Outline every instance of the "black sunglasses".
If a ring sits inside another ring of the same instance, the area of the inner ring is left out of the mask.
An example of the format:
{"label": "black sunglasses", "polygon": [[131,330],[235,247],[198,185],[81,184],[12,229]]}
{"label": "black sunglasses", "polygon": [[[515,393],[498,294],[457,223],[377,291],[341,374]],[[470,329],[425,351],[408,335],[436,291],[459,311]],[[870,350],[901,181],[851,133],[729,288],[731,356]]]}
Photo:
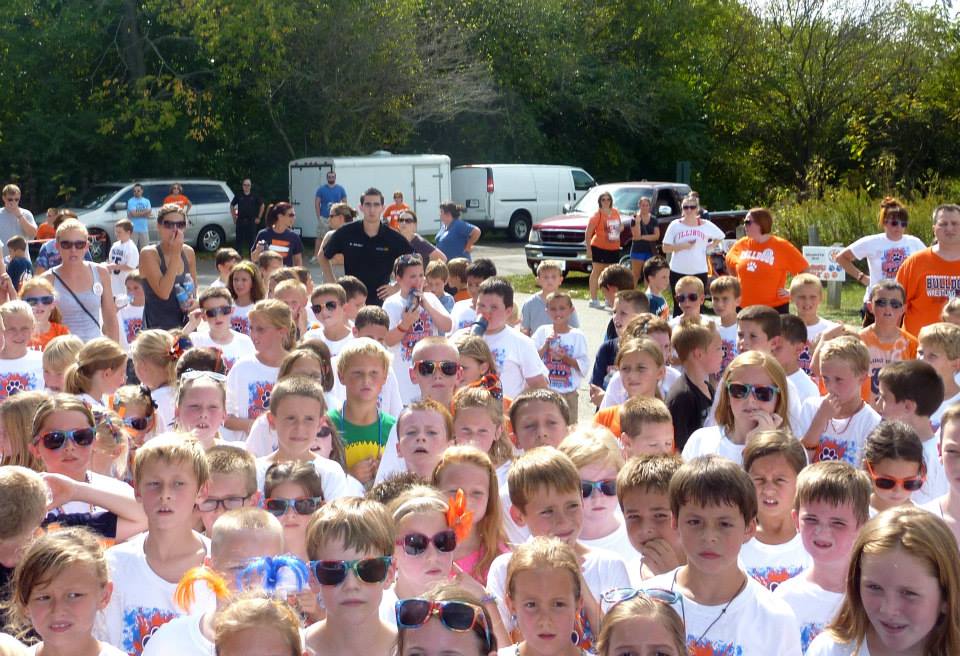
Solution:
{"label": "black sunglasses", "polygon": [[395,543],[403,547],[406,554],[413,556],[418,556],[425,552],[431,542],[439,552],[448,553],[453,551],[456,547],[456,536],[453,529],[446,529],[437,533],[431,537],[421,533],[411,533],[404,536]]}
{"label": "black sunglasses", "polygon": [[226,316],[232,314],[233,310],[233,305],[225,305],[227,306],[222,306],[208,309],[204,310],[205,316],[212,319],[218,316]]}
{"label": "black sunglasses", "polygon": [[202,512],[212,512],[222,507],[224,511],[234,510],[243,507],[243,504],[251,497],[249,496],[230,496],[222,498],[207,498],[197,503],[197,509]]}
{"label": "black sunglasses", "polygon": [[88,243],[87,240],[77,240],[69,241],[63,240],[65,241],[58,241],[58,244],[61,249],[68,250],[76,249],[77,250],[82,250],[87,247]]}
{"label": "black sunglasses", "polygon": [[904,305],[902,301],[894,299],[887,299],[881,298],[873,301],[873,306],[880,308],[892,307],[890,308],[897,310],[903,308]]}
{"label": "black sunglasses", "polygon": [[398,223],[402,224],[407,223],[416,223],[417,221],[416,219],[411,217],[407,218],[402,217],[398,219]]}
{"label": "black sunglasses", "polygon": [[688,294],[680,294],[675,296],[676,303],[682,303],[686,301],[692,302],[696,302],[700,299],[700,295],[697,293],[690,293]]}
{"label": "black sunglasses", "polygon": [[323,501],[322,497],[301,497],[296,499],[274,498],[269,498],[264,500],[264,509],[270,513],[277,517],[281,517],[286,513],[289,508],[293,508],[296,513],[302,515],[311,515],[322,505]]}
{"label": "black sunglasses", "polygon": [[175,222],[169,221],[163,221],[162,225],[168,229],[184,230],[187,225],[186,221]]}
{"label": "black sunglasses", "polygon": [[342,584],[346,578],[347,572],[352,570],[361,581],[372,584],[383,583],[386,579],[392,559],[389,555],[380,557],[352,560],[328,560],[310,561],[310,567],[320,585],[329,586],[336,586]]}
{"label": "black sunglasses", "polygon": [[146,430],[152,423],[153,415],[146,417],[142,417],[124,418],[123,420],[126,425],[135,430],[140,431]]}
{"label": "black sunglasses", "polygon": [[432,376],[438,367],[444,376],[455,376],[459,370],[460,366],[457,362],[445,360],[441,361],[423,360],[416,363],[418,373],[422,376]]}
{"label": "black sunglasses", "polygon": [[683,205],[682,208],[684,210],[696,210],[700,207],[696,205]]}
{"label": "black sunglasses", "polygon": [[315,437],[323,439],[331,437],[333,433],[332,429],[326,425],[322,425],[318,430]]}
{"label": "black sunglasses", "polygon": [[44,434],[35,439],[34,444],[41,443],[45,449],[52,450],[58,450],[63,447],[68,439],[74,442],[75,446],[84,447],[91,445],[95,439],[96,433],[93,428],[82,428],[80,429],[65,431],[52,431]]}
{"label": "black sunglasses", "polygon": [[310,306],[315,315],[318,315],[322,313],[323,309],[325,309],[331,312],[335,310],[339,307],[339,302],[331,300],[326,302],[322,304],[314,304]]}
{"label": "black sunglasses", "polygon": [[908,220],[906,219],[889,218],[885,220],[886,224],[892,227],[901,227],[906,228],[908,225]]}
{"label": "black sunglasses", "polygon": [[34,307],[41,304],[47,306],[52,305],[55,301],[54,296],[50,295],[44,295],[46,296],[25,297],[22,299],[26,302],[32,307]]}
{"label": "black sunglasses", "polygon": [[608,479],[597,481],[581,480],[581,492],[584,499],[589,498],[592,494],[594,490],[599,490],[603,495],[611,497],[616,496],[616,479]]}
{"label": "black sunglasses", "polygon": [[776,399],[779,392],[779,388],[775,386],[761,385],[755,385],[731,382],[727,384],[727,390],[729,395],[733,398],[740,400],[745,399],[751,392],[757,401],[765,403]]}

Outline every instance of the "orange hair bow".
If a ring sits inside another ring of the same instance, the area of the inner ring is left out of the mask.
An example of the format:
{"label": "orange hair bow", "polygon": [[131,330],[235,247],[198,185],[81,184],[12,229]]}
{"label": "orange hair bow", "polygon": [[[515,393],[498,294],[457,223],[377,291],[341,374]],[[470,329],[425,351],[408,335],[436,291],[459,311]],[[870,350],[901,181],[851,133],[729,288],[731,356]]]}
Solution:
{"label": "orange hair bow", "polygon": [[467,509],[464,491],[462,489],[458,489],[454,497],[449,500],[446,516],[448,527],[453,529],[456,535],[457,543],[462,543],[469,536],[473,522],[473,512]]}

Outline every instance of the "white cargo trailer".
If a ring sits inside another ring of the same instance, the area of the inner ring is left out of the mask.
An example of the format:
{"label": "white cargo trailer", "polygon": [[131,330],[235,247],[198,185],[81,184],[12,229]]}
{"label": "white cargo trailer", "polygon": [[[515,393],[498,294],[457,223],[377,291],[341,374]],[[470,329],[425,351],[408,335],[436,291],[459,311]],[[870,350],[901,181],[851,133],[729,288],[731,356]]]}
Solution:
{"label": "white cargo trailer", "polygon": [[370,187],[378,188],[385,196],[385,205],[391,204],[394,191],[401,191],[407,204],[417,213],[419,234],[435,234],[440,228],[439,205],[451,199],[450,157],[443,155],[395,155],[382,150],[369,156],[355,157],[310,157],[294,160],[289,163],[289,186],[291,203],[296,207],[297,223],[303,237],[316,237],[317,227],[314,200],[318,188],[326,183],[326,173],[332,169],[337,175],[337,183],[346,189],[348,203],[359,210],[361,194]]}

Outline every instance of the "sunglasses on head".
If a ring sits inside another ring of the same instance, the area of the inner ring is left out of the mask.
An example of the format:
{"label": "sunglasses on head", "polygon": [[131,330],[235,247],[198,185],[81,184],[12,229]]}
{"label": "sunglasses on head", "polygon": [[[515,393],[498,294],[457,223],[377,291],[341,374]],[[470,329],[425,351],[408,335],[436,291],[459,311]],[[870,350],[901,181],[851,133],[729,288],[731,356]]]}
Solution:
{"label": "sunglasses on head", "polygon": [[765,403],[775,400],[780,391],[778,387],[769,385],[755,385],[731,382],[727,384],[727,390],[729,395],[733,398],[740,400],[744,399],[752,393],[754,397],[757,401]]}
{"label": "sunglasses on head", "polygon": [[33,307],[40,305],[48,306],[53,304],[55,300],[54,296],[50,295],[46,295],[44,296],[25,297],[21,300],[23,300]]}
{"label": "sunglasses on head", "polygon": [[162,225],[168,229],[184,230],[187,225],[186,221],[163,221]]}
{"label": "sunglasses on head", "polygon": [[298,515],[312,515],[323,503],[323,497],[301,497],[296,499],[274,498],[268,498],[264,500],[264,509],[270,513],[277,517],[282,517],[291,507]]}
{"label": "sunglasses on head", "polygon": [[680,599],[679,594],[670,590],[658,588],[641,589],[629,588],[614,588],[603,593],[600,598],[602,608],[604,613],[609,612],[613,607],[622,602],[638,597],[645,597],[652,600],[669,605],[676,604]]}
{"label": "sunglasses on head", "polygon": [[873,481],[874,485],[879,489],[884,490],[894,490],[898,485],[908,492],[914,492],[921,489],[925,481],[925,474],[921,471],[921,475],[904,478],[898,478],[890,476],[880,475],[876,475],[870,462],[866,462],[868,473]]}
{"label": "sunglasses on head", "polygon": [[386,580],[392,559],[389,555],[380,557],[355,560],[328,560],[310,561],[310,567],[320,585],[329,586],[336,586],[341,584],[345,581],[348,571],[352,570],[357,577],[363,582],[371,584],[382,583]]}
{"label": "sunglasses on head", "polygon": [[599,490],[603,495],[611,497],[616,496],[616,479],[608,479],[606,480],[595,481],[583,480],[580,481],[582,497],[585,499],[591,497],[594,490]]}
{"label": "sunglasses on head", "polygon": [[395,543],[399,546],[402,546],[406,554],[413,556],[418,556],[425,552],[431,542],[439,552],[446,553],[452,552],[456,547],[456,536],[453,529],[446,529],[437,533],[431,537],[421,533],[411,533],[404,536]]}
{"label": "sunglasses on head", "polygon": [[677,303],[690,302],[696,302],[701,299],[698,293],[690,293],[686,294],[680,294],[675,296]]}
{"label": "sunglasses on head", "polygon": [[459,363],[452,361],[441,361],[424,360],[416,362],[417,370],[420,375],[425,376],[432,376],[438,367],[443,375],[448,376],[452,376],[456,375],[460,367]]}
{"label": "sunglasses on head", "polygon": [[90,427],[65,431],[52,431],[44,434],[36,438],[34,444],[41,443],[45,449],[52,450],[58,450],[63,447],[68,439],[74,442],[75,446],[84,447],[91,445],[96,437],[96,433],[94,429]]}
{"label": "sunglasses on head", "polygon": [[206,317],[212,319],[218,316],[226,316],[231,315],[234,309],[232,305],[222,306],[203,310]]}
{"label": "sunglasses on head", "polygon": [[880,308],[884,308],[889,307],[896,310],[902,309],[904,305],[902,301],[895,299],[889,299],[881,298],[873,301],[873,306]]}
{"label": "sunglasses on head", "polygon": [[74,249],[78,250],[82,250],[87,247],[88,243],[87,240],[74,240],[70,241],[66,240],[58,241],[59,247],[64,250],[70,250]]}
{"label": "sunglasses on head", "polygon": [[251,497],[249,496],[231,496],[220,498],[206,498],[196,504],[199,511],[204,512],[213,512],[222,507],[224,511],[234,510],[243,507],[244,503]]}
{"label": "sunglasses on head", "polygon": [[321,314],[324,309],[331,311],[335,311],[339,306],[339,302],[331,300],[326,302],[322,304],[314,304],[310,306],[315,315]]}
{"label": "sunglasses on head", "polygon": [[452,631],[459,632],[466,632],[476,629],[486,642],[483,650],[484,654],[491,651],[492,639],[485,615],[480,607],[465,602],[452,600],[448,601],[437,601],[418,598],[400,600],[396,603],[395,610],[398,628],[414,628],[422,626],[434,615],[438,616],[443,626]]}
{"label": "sunglasses on head", "polygon": [[153,424],[153,414],[148,417],[134,417],[130,418],[124,417],[124,424],[137,431],[145,431]]}
{"label": "sunglasses on head", "polygon": [[684,210],[697,210],[699,206],[695,205],[683,205],[682,208]]}

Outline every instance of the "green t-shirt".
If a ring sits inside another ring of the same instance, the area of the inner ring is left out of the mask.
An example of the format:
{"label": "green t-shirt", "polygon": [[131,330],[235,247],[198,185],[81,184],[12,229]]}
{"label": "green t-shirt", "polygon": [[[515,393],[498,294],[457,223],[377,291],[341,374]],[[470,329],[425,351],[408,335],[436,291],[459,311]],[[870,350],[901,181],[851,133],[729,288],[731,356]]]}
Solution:
{"label": "green t-shirt", "polygon": [[344,443],[346,452],[346,464],[348,471],[357,463],[368,458],[380,458],[390,433],[397,420],[392,416],[380,411],[377,421],[367,425],[359,425],[348,422],[343,417],[340,409],[332,409],[327,412],[334,425],[340,433]]}

